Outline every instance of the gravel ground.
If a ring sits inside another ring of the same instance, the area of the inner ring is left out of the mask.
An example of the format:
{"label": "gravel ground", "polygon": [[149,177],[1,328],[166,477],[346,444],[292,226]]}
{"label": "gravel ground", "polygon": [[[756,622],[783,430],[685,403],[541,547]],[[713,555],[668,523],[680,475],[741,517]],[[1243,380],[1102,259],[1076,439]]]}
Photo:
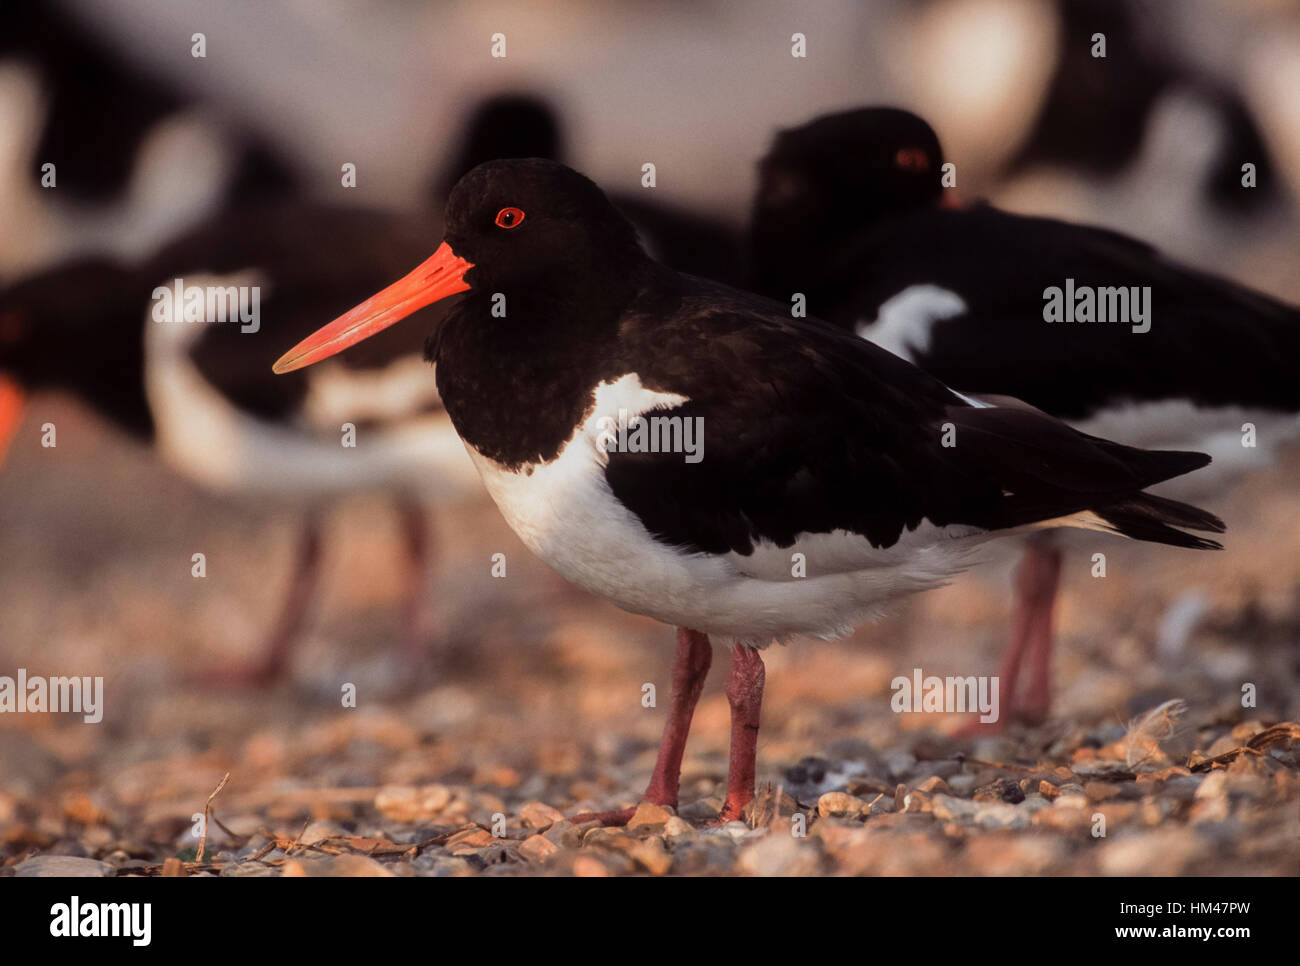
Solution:
{"label": "gravel ground", "polygon": [[[290,682],[264,692],[230,693],[192,682],[195,671],[251,654],[275,610],[293,538],[291,508],[229,504],[193,490],[65,399],[40,397],[23,432],[35,439],[44,420],[59,422],[59,449],[17,446],[0,481],[1,673],[103,675],[105,718],[94,726],[66,714],[0,715],[0,875],[550,875],[686,874],[1295,875],[1300,869],[1300,571],[1294,485],[1300,457],[1242,486],[1214,508],[1229,520],[1228,549],[1218,555],[1170,551],[1088,536],[1066,556],[1054,716],[1041,726],[962,738],[963,715],[891,712],[890,683],[897,674],[992,674],[1006,629],[1010,554],[834,644],[801,642],[767,651],[768,685],[759,751],[760,794],[744,821],[713,828],[726,774],[727,714],[720,653],[698,711],[684,767],[680,811],[643,807],[626,830],[573,825],[564,816],[633,804],[652,767],[667,694],[672,632],[572,590],[520,547],[486,501],[438,515],[439,570],[429,590],[437,620],[426,653],[410,658],[396,648],[397,537],[386,502],[366,496],[332,508],[326,581]],[[1164,617],[1173,602],[1200,615],[1182,635]],[[1090,577],[1090,551],[1107,552],[1109,577]],[[190,553],[208,553],[208,578],[190,577]],[[508,577],[490,578],[491,554],[507,554]],[[195,832],[206,806],[211,817],[201,859]],[[643,684],[656,684],[659,708],[642,707]],[[356,686],[357,707],[341,707],[343,685]],[[1254,707],[1242,705],[1244,683],[1254,684]]]}

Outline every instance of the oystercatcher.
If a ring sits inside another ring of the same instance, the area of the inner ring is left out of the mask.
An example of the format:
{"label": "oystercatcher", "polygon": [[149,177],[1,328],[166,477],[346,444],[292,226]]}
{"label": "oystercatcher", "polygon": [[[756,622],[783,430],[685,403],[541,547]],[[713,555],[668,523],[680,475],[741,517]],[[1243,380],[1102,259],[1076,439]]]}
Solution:
{"label": "oystercatcher", "polygon": [[[880,345],[964,392],[1008,395],[1068,421],[1082,431],[1140,446],[1203,450],[1214,455],[1213,470],[1190,477],[1173,493],[1197,499],[1225,485],[1232,474],[1268,465],[1277,447],[1300,434],[1300,386],[1293,369],[1300,352],[1300,311],[1247,288],[1171,262],[1147,245],[1114,232],[1050,219],[1011,215],[984,204],[958,210],[947,204],[940,173],[944,159],[936,133],[917,115],[891,108],[870,108],[825,116],[779,135],[761,165],[751,230],[753,288],[785,302],[797,291],[807,298],[808,311]],[[1033,720],[1048,709],[1052,611],[1062,554],[1048,536],[1032,539],[1019,572],[1017,617],[1002,671],[1003,695],[1014,696],[1022,657],[1029,659],[1029,692],[1016,710]],[[1074,309],[1091,298],[1093,320],[1122,300],[1129,312],[1126,320],[1084,322]],[[1073,296],[1063,321],[1048,321],[1055,293]],[[1242,437],[1247,422],[1257,431]]]}
{"label": "oystercatcher", "polygon": [[[135,439],[153,445],[167,464],[211,492],[284,501],[302,513],[291,578],[279,614],[255,659],[197,673],[206,684],[271,685],[286,673],[320,574],[323,506],[342,494],[376,489],[390,493],[400,516],[406,564],[402,592],[402,635],[407,657],[414,657],[428,626],[425,584],[432,551],[424,505],[452,502],[478,492],[476,476],[422,368],[421,341],[401,333],[314,379],[288,381],[271,377],[249,346],[304,336],[325,316],[341,311],[424,253],[439,220],[295,203],[242,209],[212,220],[135,267],[102,258],[81,259],[19,282],[0,294],[0,384],[0,437],[21,418],[22,394],[18,387],[70,391]],[[186,319],[184,299],[199,291],[202,319]],[[255,323],[243,322],[241,294],[257,299]],[[223,301],[208,308],[207,292],[223,292]],[[348,424],[355,426],[354,446],[343,445]]]}
{"label": "oystercatcher", "polygon": [[712,282],[674,273],[645,255],[630,224],[589,179],[553,161],[525,160],[481,164],[460,181],[447,201],[445,240],[427,262],[286,352],[273,368],[282,374],[316,363],[381,331],[422,306],[464,292],[425,346],[444,404],[492,498],[521,540],[567,579],[623,608],[679,627],[671,707],[647,799],[676,805],[680,764],[692,712],[711,661],[711,639],[730,645],[731,758],[723,820],[736,819],[752,796],[764,670],[760,649],[800,634],[826,639],[842,635],[895,598],[942,584],[968,565],[981,542],[1017,530],[1076,525],[1188,548],[1219,546],[1182,528],[1221,532],[1223,523],[1203,510],[1143,493],[1143,488],[1207,464],[1201,453],[1141,451],[1082,434],[1037,411],[977,404],[896,356],[817,320],[793,318],[786,306]]}

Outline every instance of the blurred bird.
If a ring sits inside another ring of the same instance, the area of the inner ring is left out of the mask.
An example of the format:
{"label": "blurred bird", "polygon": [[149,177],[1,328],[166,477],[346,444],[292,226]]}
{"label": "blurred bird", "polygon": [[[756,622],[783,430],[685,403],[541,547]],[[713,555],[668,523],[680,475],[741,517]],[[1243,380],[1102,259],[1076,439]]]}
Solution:
{"label": "blurred bird", "polygon": [[[751,227],[752,288],[788,303],[795,292],[805,295],[808,311],[880,345],[962,391],[1013,397],[1090,433],[1138,446],[1202,450],[1213,454],[1214,466],[1181,482],[1180,497],[1213,495],[1238,473],[1268,466],[1278,447],[1300,435],[1300,384],[1293,371],[1300,354],[1300,311],[1231,282],[1170,262],[1148,245],[1111,231],[1048,219],[1014,216],[982,204],[958,211],[946,202],[939,140],[927,123],[907,111],[872,107],[827,116],[780,134],[761,164]],[[1048,534],[1031,538],[1018,577],[1018,609],[1002,672],[1003,690],[1024,718],[1039,719],[1049,709],[1052,613],[1062,556]],[[1110,303],[1136,313],[1145,286],[1149,331],[1129,317],[1106,323],[1048,322],[1048,293],[1093,300],[1093,317]],[[1030,681],[1026,695],[1017,698],[1017,677],[1027,654]]]}
{"label": "blurred bird", "polygon": [[[1204,511],[1142,492],[1143,488],[1207,464],[1202,453],[1141,451],[1082,434],[1039,412],[972,401],[894,355],[814,319],[792,318],[786,305],[673,271],[647,257],[631,226],[594,183],[561,164],[529,160],[488,162],[463,177],[447,201],[445,242],[417,269],[290,349],[274,368],[292,374],[376,335],[419,307],[466,292],[426,343],[441,397],[491,496],[522,541],[570,581],[629,610],[679,627],[670,714],[646,800],[676,806],[686,733],[712,657],[711,636],[731,645],[731,759],[722,821],[738,819],[753,795],[757,736],[765,674],[760,649],[796,635],[837,638],[899,596],[940,585],[967,566],[978,545],[1009,532],[1074,525],[1183,547],[1218,547],[1180,528],[1222,532],[1222,522]],[[594,816],[611,823],[627,821],[631,810],[618,811]],[[955,426],[959,445],[943,445],[944,426]],[[499,292],[509,297],[508,316],[495,312]]]}
{"label": "blurred bird", "polygon": [[[1207,159],[1194,195],[1222,212],[1248,216],[1269,212],[1284,196],[1266,142],[1246,102],[1235,88],[1176,52],[1150,9],[1138,10],[1133,0],[1055,0],[1061,23],[1060,56],[1045,98],[1028,136],[1008,164],[1008,174],[1020,174],[1038,164],[1107,179],[1128,177],[1150,130],[1159,117],[1159,106],[1171,96],[1194,100],[1213,119],[1215,155]],[[1257,187],[1250,191],[1241,191],[1241,165],[1246,162],[1256,164]],[[1094,56],[1098,35],[1104,36],[1105,56]],[[1185,143],[1186,148],[1200,149],[1199,143]]]}

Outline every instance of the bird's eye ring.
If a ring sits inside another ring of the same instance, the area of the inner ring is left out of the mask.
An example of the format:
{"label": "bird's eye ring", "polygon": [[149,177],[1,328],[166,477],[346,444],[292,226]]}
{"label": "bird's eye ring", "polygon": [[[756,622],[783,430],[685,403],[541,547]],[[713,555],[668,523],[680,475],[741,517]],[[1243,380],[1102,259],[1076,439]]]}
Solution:
{"label": "bird's eye ring", "polygon": [[498,212],[495,218],[495,224],[501,228],[510,229],[514,228],[521,224],[525,217],[524,211],[516,207],[505,207]]}

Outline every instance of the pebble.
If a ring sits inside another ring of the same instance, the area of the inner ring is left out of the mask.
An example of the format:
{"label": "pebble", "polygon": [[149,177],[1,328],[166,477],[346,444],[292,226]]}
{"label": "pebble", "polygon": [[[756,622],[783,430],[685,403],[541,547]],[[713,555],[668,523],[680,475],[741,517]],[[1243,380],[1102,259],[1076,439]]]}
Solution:
{"label": "pebble", "polygon": [[551,806],[539,801],[531,801],[522,806],[519,810],[520,821],[524,828],[541,831],[546,829],[557,822],[564,821],[565,817],[563,813]]}
{"label": "pebble", "polygon": [[599,860],[589,855],[580,855],[573,860],[573,875],[579,877],[605,877],[610,874],[608,868]]}
{"label": "pebble", "polygon": [[664,825],[663,834],[671,843],[680,840],[688,840],[694,838],[696,834],[695,828],[679,817],[672,815]]}
{"label": "pebble", "polygon": [[583,829],[566,820],[555,821],[543,834],[543,837],[561,848],[578,848],[582,843]]}
{"label": "pebble", "polygon": [[39,855],[25,860],[17,865],[13,874],[17,877],[107,877],[113,875],[114,869],[109,864],[85,857],[58,855]]}
{"label": "pebble", "polygon": [[376,794],[375,807],[385,817],[394,821],[408,823],[434,820],[452,803],[452,791],[444,785],[434,784],[420,787],[406,786],[385,786]]}
{"label": "pebble", "polygon": [[328,856],[290,859],[283,864],[281,873],[283,877],[394,877],[394,872],[370,857],[357,854],[346,854],[337,856]]}
{"label": "pebble", "polygon": [[522,842],[518,847],[518,853],[530,862],[543,862],[560,850],[560,846],[540,834],[534,834]]}
{"label": "pebble", "polygon": [[861,799],[843,792],[827,792],[818,798],[817,807],[818,814],[822,817],[843,817],[856,818],[866,808],[866,803]]}
{"label": "pebble", "polygon": [[628,829],[646,828],[665,825],[669,819],[675,817],[673,811],[669,808],[648,802],[642,802],[637,807],[635,812],[627,825]]}
{"label": "pebble", "polygon": [[223,877],[273,877],[279,875],[279,869],[266,865],[259,861],[257,862],[250,861],[248,862],[228,863],[221,868],[219,875]]}
{"label": "pebble", "polygon": [[908,775],[917,765],[917,758],[909,752],[903,751],[897,751],[890,754],[885,761],[885,766],[890,778],[899,779]]}
{"label": "pebble", "polygon": [[491,845],[495,840],[494,836],[488,831],[475,826],[460,831],[447,840],[444,847],[453,855],[464,855],[474,851]]}
{"label": "pebble", "polygon": [[1171,828],[1152,831],[1144,831],[1107,841],[1101,848],[1099,867],[1104,874],[1114,876],[1170,876],[1180,874],[1199,849],[1197,836],[1184,829]]}
{"label": "pebble", "polygon": [[737,868],[743,874],[762,877],[815,875],[820,871],[821,857],[819,846],[820,838],[797,838],[787,833],[783,834],[774,832],[744,847],[737,859]]}

